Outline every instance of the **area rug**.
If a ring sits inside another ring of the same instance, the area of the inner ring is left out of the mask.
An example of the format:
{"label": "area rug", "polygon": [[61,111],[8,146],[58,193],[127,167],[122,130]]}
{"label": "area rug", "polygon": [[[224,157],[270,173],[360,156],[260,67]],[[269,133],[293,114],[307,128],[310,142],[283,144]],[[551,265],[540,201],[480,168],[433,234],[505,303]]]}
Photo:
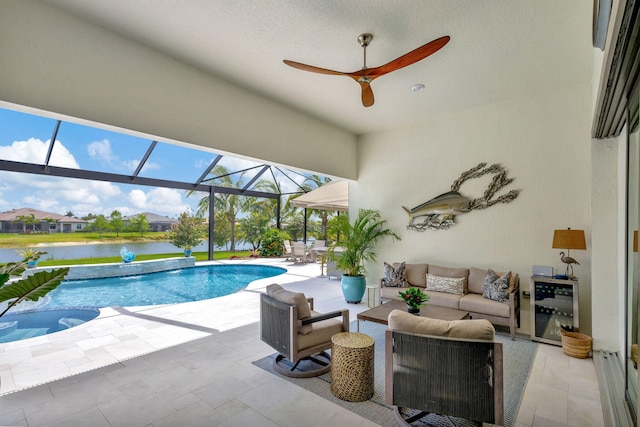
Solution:
{"label": "area rug", "polygon": [[[369,401],[353,403],[341,400],[332,395],[330,388],[330,373],[314,378],[291,378],[283,376],[273,370],[272,364],[276,354],[254,361],[253,364],[293,383],[382,426],[396,426],[392,409],[385,403],[384,390],[384,332],[387,326],[369,322],[360,322],[360,331],[373,337],[375,341],[375,376],[374,383],[375,391],[373,397]],[[503,343],[503,350],[505,426],[510,427],[514,425],[518,409],[537,349],[537,344],[524,337],[516,337],[516,341],[512,341],[507,331],[497,330],[496,339]],[[429,416],[422,425],[434,426],[447,425],[442,418],[435,416]],[[463,420],[453,418],[457,426],[474,425]],[[352,331],[356,331],[355,322],[351,326]]]}

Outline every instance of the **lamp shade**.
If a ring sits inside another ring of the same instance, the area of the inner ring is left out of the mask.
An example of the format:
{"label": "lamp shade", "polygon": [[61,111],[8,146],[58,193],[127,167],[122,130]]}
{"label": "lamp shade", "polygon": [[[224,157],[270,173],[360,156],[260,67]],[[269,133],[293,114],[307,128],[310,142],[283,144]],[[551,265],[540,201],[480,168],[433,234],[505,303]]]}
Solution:
{"label": "lamp shade", "polygon": [[586,244],[584,230],[573,230],[569,229],[555,230],[553,238],[552,248],[569,249],[586,250]]}

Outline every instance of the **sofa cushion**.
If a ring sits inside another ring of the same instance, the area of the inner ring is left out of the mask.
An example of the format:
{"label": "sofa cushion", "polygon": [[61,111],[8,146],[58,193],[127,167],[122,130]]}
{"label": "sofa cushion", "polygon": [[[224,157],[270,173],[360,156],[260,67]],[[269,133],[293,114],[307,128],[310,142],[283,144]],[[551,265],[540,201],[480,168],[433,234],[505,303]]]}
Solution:
{"label": "sofa cushion", "polygon": [[510,309],[509,304],[505,304],[487,299],[481,295],[472,293],[468,293],[459,300],[459,309],[473,313],[480,313],[488,315],[506,318],[509,318],[510,314]]}
{"label": "sofa cushion", "polygon": [[444,267],[433,265],[429,265],[428,272],[430,274],[441,277],[458,278],[465,278],[465,286],[464,293],[468,292],[466,283],[468,280],[469,272],[469,268],[454,268]]}
{"label": "sofa cushion", "polygon": [[400,300],[399,294],[398,296],[399,291],[405,291],[410,288],[408,287],[381,287],[380,291],[380,295],[382,299],[387,299]]}
{"label": "sofa cushion", "polygon": [[[286,290],[277,284],[274,284],[267,286],[266,291],[267,295],[274,299],[297,307],[298,319],[303,319],[311,316],[311,311],[307,300],[304,294]],[[304,325],[299,328],[298,332],[302,334],[307,334],[313,331],[313,325]]]}
{"label": "sofa cushion", "polygon": [[493,270],[489,269],[483,287],[483,297],[485,298],[503,303],[508,303],[508,296],[511,273],[509,272],[499,277]]}
{"label": "sofa cushion", "polygon": [[493,340],[495,335],[495,330],[492,324],[486,319],[460,320],[448,321],[416,316],[400,310],[394,310],[389,314],[388,323],[389,329],[412,333],[445,337],[473,339],[488,340]]}
{"label": "sofa cushion", "polygon": [[483,287],[487,274],[487,269],[484,269],[475,267],[471,267],[469,271],[468,286],[468,292],[470,293],[483,294]]}
{"label": "sofa cushion", "polygon": [[383,286],[392,287],[407,287],[408,285],[406,275],[406,263],[404,262],[397,264],[391,265],[385,262],[384,265],[385,277],[382,282]]}
{"label": "sofa cushion", "polygon": [[426,285],[426,276],[428,269],[428,264],[424,263],[412,264],[407,263],[405,273],[408,283],[408,287],[420,287],[424,288]]}
{"label": "sofa cushion", "polygon": [[433,275],[428,272],[427,279],[426,290],[442,292],[455,294],[459,295],[463,295],[465,286],[466,279],[462,277],[460,278],[442,277]]}
{"label": "sofa cushion", "polygon": [[517,288],[519,287],[519,276],[517,273],[511,272],[511,276],[510,280],[509,287],[508,291],[511,293]]}
{"label": "sofa cushion", "polygon": [[449,308],[458,309],[459,307],[459,301],[462,295],[441,292],[435,291],[428,291],[428,290],[424,292],[429,296],[429,300],[428,304]]}

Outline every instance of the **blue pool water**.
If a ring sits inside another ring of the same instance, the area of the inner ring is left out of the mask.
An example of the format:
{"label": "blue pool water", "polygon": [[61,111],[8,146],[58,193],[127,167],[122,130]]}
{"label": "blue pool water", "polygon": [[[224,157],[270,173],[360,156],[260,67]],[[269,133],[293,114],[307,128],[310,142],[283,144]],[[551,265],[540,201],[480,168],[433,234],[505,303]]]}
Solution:
{"label": "blue pool water", "polygon": [[67,329],[81,324],[93,319],[99,315],[99,310],[90,308],[74,308],[70,309],[63,309],[32,311],[27,311],[15,314],[6,314],[0,318],[0,343],[10,342],[52,333]]}
{"label": "blue pool water", "polygon": [[[277,267],[256,265],[212,265],[133,276],[111,278],[65,281],[38,302],[38,311],[25,312],[25,316],[14,326],[7,326],[9,314],[0,318],[0,342],[7,342],[55,332],[67,328],[60,326],[68,325],[75,326],[74,321],[59,320],[70,318],[64,310],[73,307],[81,307],[98,308],[114,306],[140,306],[189,302],[213,298],[231,294],[243,289],[254,280],[271,277],[285,273],[286,269]],[[26,316],[38,316],[36,328],[26,326],[29,321]],[[40,318],[41,310],[51,311],[49,315]],[[11,335],[12,339],[2,339]],[[21,310],[18,305],[15,310]],[[19,337],[20,330],[23,336]]]}
{"label": "blue pool water", "polygon": [[286,272],[284,268],[256,265],[211,265],[133,276],[83,280],[65,281],[54,290],[48,294],[49,300],[44,307],[49,308],[91,306],[91,307],[128,306],[140,306],[189,302],[213,298],[231,294],[243,289],[254,280],[275,276]]}

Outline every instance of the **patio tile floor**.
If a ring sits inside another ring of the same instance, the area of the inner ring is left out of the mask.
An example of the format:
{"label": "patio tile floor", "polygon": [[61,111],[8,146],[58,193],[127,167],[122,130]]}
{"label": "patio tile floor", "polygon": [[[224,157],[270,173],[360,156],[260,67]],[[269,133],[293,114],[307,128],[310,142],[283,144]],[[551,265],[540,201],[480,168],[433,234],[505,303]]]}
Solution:
{"label": "patio tile floor", "polygon": [[[178,425],[255,426],[314,426],[337,425],[372,426],[376,424],[254,366],[251,362],[272,353],[272,349],[259,340],[259,294],[268,284],[276,282],[314,297],[317,311],[327,311],[348,307],[353,321],[357,313],[367,309],[366,302],[356,305],[345,303],[341,294],[339,281],[319,276],[319,264],[297,265],[279,259],[265,262],[287,268],[288,274],[254,282],[244,291],[224,297],[190,303],[150,307],[111,308],[102,310],[98,319],[63,332],[12,343],[0,344],[0,426],[173,426]],[[516,427],[557,425],[566,426],[604,426],[593,361],[567,358],[559,347],[540,344],[516,421]],[[581,375],[557,375],[559,371],[567,370]],[[233,262],[255,263],[250,260]]]}

